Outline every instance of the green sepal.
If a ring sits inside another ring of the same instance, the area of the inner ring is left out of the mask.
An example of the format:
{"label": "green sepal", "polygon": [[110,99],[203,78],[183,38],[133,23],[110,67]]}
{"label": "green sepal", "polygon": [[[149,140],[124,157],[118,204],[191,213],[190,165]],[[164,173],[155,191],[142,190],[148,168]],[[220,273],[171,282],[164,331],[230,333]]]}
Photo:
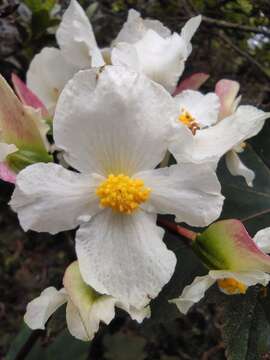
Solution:
{"label": "green sepal", "polygon": [[48,163],[53,161],[53,156],[49,154],[46,152],[39,152],[28,150],[21,149],[9,155],[8,155],[6,160],[10,168],[17,173],[23,169],[28,166],[39,162]]}

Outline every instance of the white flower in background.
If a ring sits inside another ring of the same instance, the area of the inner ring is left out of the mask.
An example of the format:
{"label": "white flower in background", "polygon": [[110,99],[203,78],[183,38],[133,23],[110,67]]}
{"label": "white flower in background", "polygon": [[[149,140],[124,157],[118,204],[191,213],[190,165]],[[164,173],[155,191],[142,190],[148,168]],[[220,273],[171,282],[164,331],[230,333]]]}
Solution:
{"label": "white flower in background", "polygon": [[[210,269],[207,275],[196,277],[192,283],[185,287],[180,297],[169,301],[175,303],[180,311],[185,314],[193,305],[201,300],[204,296],[206,291],[216,282],[221,291],[228,295],[245,294],[248,287],[258,284],[265,286],[270,282],[270,257],[265,253],[270,252],[270,228],[263,229],[257,233],[253,240],[249,235],[241,222],[237,220],[220,221],[212,225],[201,235],[195,240],[195,251],[199,256],[202,255],[202,259]],[[198,241],[198,248],[196,245]]]}
{"label": "white flower in background", "polygon": [[[71,0],[68,8],[65,12],[56,34],[56,38],[60,49],[46,47],[32,59],[27,75],[27,84],[40,98],[52,114],[60,93],[69,79],[78,71],[95,67],[99,67],[111,62],[111,48],[99,49],[97,45],[91,24],[84,11],[76,0]],[[183,28],[180,35],[173,33],[157,20],[143,19],[137,11],[130,9],[127,21],[112,44],[112,49],[115,45],[112,56],[112,64],[124,64],[146,74],[152,79],[160,83],[170,91],[174,90],[178,80],[184,69],[184,64],[192,49],[190,41],[201,21],[200,16],[190,19]]]}
{"label": "white flower in background", "polygon": [[176,261],[175,255],[167,249],[162,240],[164,231],[156,225],[156,213],[175,214],[178,220],[196,226],[205,226],[219,217],[222,208],[223,199],[215,172],[204,165],[185,164],[154,170],[165,155],[171,135],[175,132],[176,126],[186,130],[184,126],[176,123],[177,109],[170,94],[160,86],[143,75],[118,66],[107,66],[98,77],[93,70],[80,71],[67,85],[59,98],[54,121],[54,135],[56,146],[64,150],[66,161],[81,173],[72,172],[56,164],[37,164],[26,169],[19,174],[11,203],[12,208],[17,212],[23,228],[54,233],[70,229],[82,224],[76,234],[76,250],[83,280],[100,293],[108,294],[137,308],[141,308],[157,295],[173,274]]}
{"label": "white flower in background", "polygon": [[129,15],[127,20],[115,41],[115,45],[112,49],[111,59],[112,64],[128,66],[139,72],[143,73],[166,88],[169,92],[173,93],[180,77],[184,70],[185,63],[192,50],[192,47],[190,42],[193,36],[200,24],[201,20],[201,16],[194,17],[189,20],[182,29],[181,34],[173,33],[159,22],[154,20],[143,20],[138,12],[134,10],[130,10]]}
{"label": "white flower in background", "polygon": [[252,186],[252,182],[255,174],[245,166],[238,157],[237,152],[243,151],[245,140],[255,136],[262,128],[266,119],[270,117],[270,113],[266,113],[253,106],[245,105],[237,106],[239,102],[240,98],[236,98],[239,88],[235,82],[230,82],[226,88],[223,80],[217,84],[216,89],[223,88],[223,94],[219,91],[204,95],[197,91],[187,90],[173,98],[178,107],[179,111],[178,119],[188,127],[194,135],[185,145],[183,150],[182,136],[178,139],[177,132],[173,138],[170,149],[178,161],[191,161],[197,163],[213,163],[214,168],[222,156],[226,153],[226,162],[229,169],[233,175],[240,175],[244,176],[249,186]]}
{"label": "white flower in background", "polygon": [[129,313],[132,319],[142,323],[143,319],[150,316],[150,308],[148,307],[138,310],[126,307],[125,305],[110,296],[98,294],[89,286],[84,282],[79,271],[79,267],[77,261],[69,266],[66,270],[63,281],[64,287],[59,291],[53,287],[49,287],[42,291],[39,297],[31,301],[28,305],[24,319],[27,325],[33,330],[40,329],[45,329],[45,324],[53,313],[60,307],[66,303],[66,319],[68,328],[71,334],[78,339],[85,341],[91,341],[98,330],[101,322],[108,325],[115,316],[115,307],[121,308]]}
{"label": "white flower in background", "polygon": [[[238,155],[244,151],[246,145],[245,140],[258,134],[264,125],[264,120],[270,116],[269,112],[264,119],[253,124],[257,127],[255,127],[248,132],[243,139],[233,146],[231,150],[227,152],[225,158],[227,167],[231,174],[236,176],[239,175],[244,177],[248,185],[251,186],[253,185],[253,181],[255,177],[255,173],[251,169],[247,168]],[[240,86],[239,82],[225,79],[221,79],[216,85],[215,92],[219,97],[221,104],[219,115],[219,120],[221,120],[228,116],[233,115],[237,110],[239,104],[241,100],[241,96],[237,96],[239,92]]]}

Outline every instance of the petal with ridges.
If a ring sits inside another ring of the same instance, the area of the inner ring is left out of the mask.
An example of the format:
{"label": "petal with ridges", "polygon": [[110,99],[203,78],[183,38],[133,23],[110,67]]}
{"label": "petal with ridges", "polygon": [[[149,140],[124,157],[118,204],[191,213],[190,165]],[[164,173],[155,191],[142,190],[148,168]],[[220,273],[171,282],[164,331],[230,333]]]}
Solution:
{"label": "petal with ridges", "polygon": [[137,171],[154,167],[161,161],[165,154],[171,136],[174,130],[174,125],[177,112],[172,98],[162,87],[148,79],[143,75],[119,66],[107,66],[96,80],[96,73],[92,70],[81,71],[68,83],[61,95],[57,106],[54,121],[54,136],[56,145],[66,151],[66,161],[79,171],[89,173],[93,172],[104,175],[123,173],[130,176]]}
{"label": "petal with ridges", "polygon": [[205,226],[217,219],[221,213],[223,204],[224,198],[221,194],[221,187],[214,170],[205,165],[185,164],[175,165],[169,167],[146,171],[139,173],[133,176],[143,180],[146,186],[151,188],[150,199],[141,205],[146,211],[163,214],[171,214],[175,215],[178,222],[185,222],[193,226]]}
{"label": "petal with ridges", "polygon": [[102,179],[91,176],[84,176],[66,169],[59,165],[38,163],[28,167],[20,172],[17,177],[16,186],[10,204],[13,210],[17,212],[22,227],[26,230],[30,229],[38,231],[46,231],[54,234],[60,231],[66,230],[74,228],[84,221],[89,220],[91,216],[99,211],[99,201],[95,193],[96,186]]}
{"label": "petal with ridges", "polygon": [[123,303],[139,309],[148,304],[151,298],[155,298],[158,294],[164,285],[168,282],[172,275],[175,267],[176,261],[175,255],[170,251],[166,247],[162,240],[164,231],[156,226],[156,217],[141,211],[138,211],[129,216],[115,213],[109,209],[103,211],[91,219],[90,223],[81,226],[76,235],[76,251],[78,258],[81,273],[85,281],[99,292],[109,294]]}

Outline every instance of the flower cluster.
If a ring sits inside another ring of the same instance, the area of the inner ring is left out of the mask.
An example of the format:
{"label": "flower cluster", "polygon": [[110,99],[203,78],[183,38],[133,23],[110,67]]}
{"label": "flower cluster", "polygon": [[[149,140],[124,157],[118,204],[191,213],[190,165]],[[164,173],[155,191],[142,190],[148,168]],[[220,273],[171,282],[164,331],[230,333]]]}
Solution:
{"label": "flower cluster", "polygon": [[[213,93],[203,94],[197,90],[208,77],[204,74],[196,74],[177,85],[192,49],[191,40],[201,21],[200,15],[192,18],[185,24],[180,34],[172,32],[157,20],[143,19],[137,11],[130,9],[126,23],[108,48],[99,48],[89,20],[76,0],[71,0],[55,35],[60,48],[45,48],[32,59],[27,75],[27,86],[14,76],[13,81],[19,100],[4,79],[0,78],[0,155],[2,179],[16,183],[10,205],[17,214],[23,229],[54,234],[78,227],[75,238],[76,261],[67,268],[63,280],[64,287],[60,291],[50,286],[28,305],[24,321],[33,329],[44,328],[45,323],[58,307],[67,302],[66,320],[71,334],[82,340],[91,340],[102,322],[107,324],[115,317],[115,307],[122,308],[139,322],[150,315],[150,301],[155,298],[174,273],[177,257],[163,242],[164,230],[156,224],[158,214],[174,214],[176,222],[182,222],[195,227],[206,227],[220,217],[224,200],[216,171],[219,160],[225,155],[228,168],[232,175],[243,175],[251,187],[255,174],[242,163],[238,154],[244,150],[245,141],[259,132],[270,115],[252,106],[240,105],[239,84],[229,80],[219,80]],[[240,222],[216,222],[203,233],[195,236],[192,248],[209,270],[208,275],[196,278],[192,284],[185,288],[180,298],[174,300],[180,311],[185,312],[204,295],[207,288],[217,281],[219,288],[227,294],[245,293],[247,287],[259,283],[266,285],[270,279],[270,259],[262,250],[268,250],[270,246],[267,230],[258,233],[252,241]],[[176,163],[167,167],[169,155],[173,155]],[[49,130],[53,143],[49,144],[45,136]]]}

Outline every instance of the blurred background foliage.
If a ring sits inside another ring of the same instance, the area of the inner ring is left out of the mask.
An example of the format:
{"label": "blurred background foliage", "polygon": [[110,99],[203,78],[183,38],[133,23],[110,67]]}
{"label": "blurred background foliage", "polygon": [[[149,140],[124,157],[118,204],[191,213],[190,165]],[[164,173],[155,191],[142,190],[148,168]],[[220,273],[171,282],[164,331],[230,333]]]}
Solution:
{"label": "blurred background foliage", "polygon": [[[225,344],[227,359],[238,360],[270,359],[270,338],[269,334],[270,300],[256,288],[248,292],[247,296],[227,297],[212,289],[208,298],[186,316],[181,316],[174,306],[167,303],[167,299],[176,296],[195,276],[205,271],[197,259],[176,235],[166,234],[166,243],[179,257],[176,273],[159,298],[153,302],[153,317],[140,326],[130,320],[122,311],[109,327],[103,327],[90,345],[74,340],[65,330],[64,311],[58,311],[56,318],[50,320],[46,332],[32,332],[23,325],[22,318],[27,303],[49,284],[60,288],[64,269],[75,257],[72,231],[52,237],[46,234],[23,233],[18,224],[17,219],[6,204],[12,191],[13,186],[0,182],[0,295],[0,359],[10,347],[6,360],[32,359],[151,360],[225,359]],[[227,78],[239,81],[241,85],[242,102],[255,105],[266,111],[270,111],[270,0],[130,0],[102,1],[80,0],[91,20],[100,46],[107,46],[120,29],[127,16],[128,9],[135,8],[145,17],[157,18],[174,31],[179,32],[187,19],[199,13],[203,15],[202,25],[193,40],[193,51],[188,61],[183,78],[191,73],[202,71],[211,74],[203,89],[210,92],[219,78]],[[0,71],[9,81],[12,72],[16,72],[23,80],[32,57],[45,46],[56,46],[54,33],[69,0],[1,0],[0,5]],[[236,217],[244,220],[252,235],[259,229],[270,225],[270,122],[259,135],[253,139],[244,155],[245,164],[256,170],[257,176],[253,190],[248,188],[240,178],[232,178],[221,164],[219,174],[223,182],[223,192],[227,197],[222,218]]]}

